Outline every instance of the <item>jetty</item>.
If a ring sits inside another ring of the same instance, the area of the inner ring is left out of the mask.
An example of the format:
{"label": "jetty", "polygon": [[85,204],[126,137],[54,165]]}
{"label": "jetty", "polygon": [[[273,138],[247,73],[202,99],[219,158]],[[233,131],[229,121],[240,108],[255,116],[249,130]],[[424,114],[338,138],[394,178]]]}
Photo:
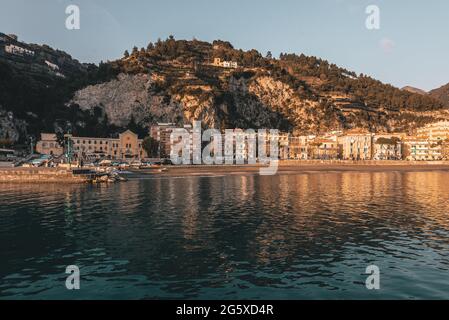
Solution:
{"label": "jetty", "polygon": [[115,174],[111,174],[99,173],[94,170],[86,169],[49,168],[32,168],[18,167],[16,168],[0,168],[0,183],[59,183],[70,184],[93,183],[123,181],[124,179]]}

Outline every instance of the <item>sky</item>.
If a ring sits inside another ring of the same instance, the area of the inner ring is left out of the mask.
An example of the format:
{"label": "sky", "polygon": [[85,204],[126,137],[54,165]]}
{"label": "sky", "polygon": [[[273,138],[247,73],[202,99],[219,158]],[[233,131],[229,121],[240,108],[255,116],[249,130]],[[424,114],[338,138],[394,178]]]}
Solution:
{"label": "sky", "polygon": [[[319,57],[355,72],[369,75],[384,82],[400,87],[410,85],[426,90],[434,89],[449,82],[449,1],[445,0],[238,0],[219,1],[215,0],[76,0],[0,0],[0,32],[17,34],[21,41],[48,45],[65,51],[82,62],[99,62],[120,58],[125,50],[131,50],[133,46],[144,47],[149,43],[172,35],[177,39],[196,39],[210,41],[217,39],[229,41],[237,48],[246,50],[255,49],[264,54],[269,50],[276,56],[283,52],[311,55]],[[80,8],[80,30],[70,30],[66,29],[66,7],[73,4]],[[365,12],[368,5],[377,5],[380,13],[379,29],[368,29],[365,23],[369,15]]]}

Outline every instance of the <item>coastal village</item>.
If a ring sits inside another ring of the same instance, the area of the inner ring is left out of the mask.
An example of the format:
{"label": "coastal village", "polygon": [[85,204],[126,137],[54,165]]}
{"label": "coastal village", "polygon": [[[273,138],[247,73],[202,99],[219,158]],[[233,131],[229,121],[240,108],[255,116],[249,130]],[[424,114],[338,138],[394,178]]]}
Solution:
{"label": "coastal village", "polygon": [[[305,162],[309,160],[333,161],[338,160],[355,162],[360,161],[377,160],[436,161],[449,160],[449,120],[429,124],[417,130],[415,135],[411,136],[404,133],[372,133],[357,129],[345,131],[336,131],[321,135],[314,135],[294,136],[289,133],[280,133],[275,137],[271,137],[269,133],[264,137],[269,148],[269,140],[278,141],[279,153],[277,157],[280,161],[299,160]],[[73,166],[77,167],[105,165],[140,168],[157,164],[168,163],[172,153],[174,142],[171,137],[172,133],[179,127],[171,123],[160,123],[150,128],[150,137],[156,144],[153,155],[144,146],[144,140],[139,138],[136,133],[129,130],[122,133],[116,138],[88,137],[79,137],[68,134],[64,135],[64,143],[58,142],[57,135],[50,133],[42,133],[41,138],[37,143],[34,150],[37,155],[30,161],[18,162],[20,166],[32,167],[65,165],[69,162]],[[227,144],[222,147],[233,150],[222,150],[224,154],[231,152],[238,159],[248,159],[248,140],[244,140],[244,145],[238,148],[236,136],[246,132],[241,129],[233,129],[234,137],[233,144]],[[3,148],[1,150],[3,165],[14,166],[15,151]],[[193,131],[192,124],[183,127],[189,134],[192,151]],[[51,160],[55,158],[60,159],[59,163]],[[225,141],[225,133],[222,133],[222,140]]]}
{"label": "coastal village", "polygon": [[[321,134],[300,135],[289,132],[278,132],[275,137],[268,134],[262,138],[266,143],[266,153],[272,159],[278,159],[285,162],[297,161],[299,165],[309,161],[361,163],[368,161],[406,161],[411,162],[420,161],[433,162],[449,160],[449,121],[443,120],[425,125],[415,130],[413,134],[397,132],[372,132],[358,128],[346,130],[329,131]],[[172,141],[171,135],[179,126],[173,123],[156,123],[149,128],[147,137],[139,137],[137,133],[127,130],[111,137],[87,136],[80,136],[69,134],[41,133],[38,141],[31,140],[26,150],[17,150],[0,142],[0,167],[29,167],[89,168],[96,169],[100,167],[125,168],[152,168],[171,163],[173,148],[178,141]],[[234,154],[234,161],[240,160],[247,161],[250,152],[248,140],[237,139],[248,132],[244,129],[236,128],[221,132],[223,143],[230,132],[234,134],[232,144],[227,142],[221,146],[223,154]],[[37,54],[30,46],[19,42],[16,35],[1,34],[0,41],[4,46],[5,54],[23,59],[30,59]],[[239,62],[214,56],[207,63],[211,67],[229,71],[243,68]],[[56,63],[56,59],[51,60],[41,60],[42,68],[61,78],[65,78],[61,66]],[[187,124],[182,127],[190,136],[190,151],[199,148],[193,144],[193,125]],[[270,154],[270,141],[276,141],[278,145],[278,154]],[[215,44],[213,50],[222,50],[222,45]],[[131,56],[124,60],[130,60]]]}

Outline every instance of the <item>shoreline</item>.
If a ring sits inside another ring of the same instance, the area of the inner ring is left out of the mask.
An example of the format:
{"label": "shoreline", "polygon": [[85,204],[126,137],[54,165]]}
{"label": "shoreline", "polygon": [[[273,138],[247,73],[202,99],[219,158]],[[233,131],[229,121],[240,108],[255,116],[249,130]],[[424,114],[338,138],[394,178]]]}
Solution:
{"label": "shoreline", "polygon": [[[350,161],[280,161],[275,175],[310,173],[375,172],[418,172],[445,171],[449,172],[449,161],[439,162],[418,162],[396,161],[360,161],[356,162]],[[137,169],[127,168],[120,174],[131,179],[144,179],[150,177],[158,178],[183,177],[205,177],[259,175],[261,168],[268,167],[265,165],[181,165],[179,166],[162,166],[164,170],[156,169]],[[91,177],[75,175],[70,170],[58,168],[0,168],[0,183],[39,183],[77,184],[90,182]]]}
{"label": "shoreline", "polygon": [[[322,162],[305,162],[300,164],[280,161],[276,175],[318,172],[324,173],[329,172],[393,172],[397,171],[404,172],[449,171],[449,162],[429,164],[430,163],[418,163],[402,162],[393,164],[387,163],[376,164],[363,162],[357,163],[350,162],[344,163],[329,163],[324,161]],[[258,175],[260,168],[267,167],[259,165],[186,165],[184,166],[167,166],[167,171],[159,172],[150,169],[136,170],[131,169],[127,170],[138,178],[147,176],[164,177],[204,176],[231,175]]]}

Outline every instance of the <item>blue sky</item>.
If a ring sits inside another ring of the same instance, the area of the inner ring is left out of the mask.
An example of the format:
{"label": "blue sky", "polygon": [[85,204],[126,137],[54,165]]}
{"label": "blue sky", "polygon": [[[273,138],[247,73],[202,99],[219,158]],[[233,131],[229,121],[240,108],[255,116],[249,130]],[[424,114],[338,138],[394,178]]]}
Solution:
{"label": "blue sky", "polygon": [[[125,49],[146,46],[148,42],[173,35],[178,39],[197,39],[209,41],[216,39],[228,40],[237,48],[258,50],[264,54],[270,49],[276,56],[281,52],[292,52],[318,56],[354,71],[370,75],[382,81],[399,87],[410,85],[429,90],[449,82],[449,1],[445,0],[306,0],[228,0],[224,1],[210,0],[166,0],[162,1],[142,0],[119,1],[115,0],[0,0],[0,32],[17,34],[21,40],[40,44],[44,43],[67,52],[82,62],[95,62],[111,60],[121,57]],[[81,13],[81,29],[69,31],[65,27],[65,7],[70,4],[79,5]],[[380,30],[368,30],[365,26],[366,15],[365,8],[372,3],[380,8]]]}

